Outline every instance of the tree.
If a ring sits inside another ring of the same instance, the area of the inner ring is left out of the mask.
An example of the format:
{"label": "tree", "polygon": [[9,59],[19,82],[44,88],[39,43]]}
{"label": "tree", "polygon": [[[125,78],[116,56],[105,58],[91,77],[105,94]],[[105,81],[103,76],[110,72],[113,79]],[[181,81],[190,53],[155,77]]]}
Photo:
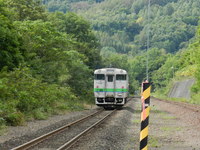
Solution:
{"label": "tree", "polygon": [[46,16],[45,8],[40,4],[42,4],[41,0],[9,0],[5,0],[6,3],[9,9],[12,13],[14,17],[14,19],[19,21],[28,20],[34,20],[41,19],[45,20]]}
{"label": "tree", "polygon": [[[70,36],[63,33],[58,32],[53,26],[50,22],[44,22],[40,20],[38,21],[32,21],[16,22],[15,25],[19,27],[18,30],[23,40],[23,44],[21,47],[24,51],[23,55],[27,64],[31,67],[35,76],[41,76],[43,80],[49,83],[58,83],[60,78],[63,74],[67,75],[68,73],[67,65],[71,62],[66,59],[69,57],[68,52],[69,51],[73,49],[73,46],[72,41]],[[69,76],[69,74],[67,78],[68,80]]]}
{"label": "tree", "polygon": [[69,34],[73,38],[77,41],[75,44],[76,45],[76,49],[79,53],[84,54],[87,59],[88,57],[88,60],[86,64],[91,68],[96,68],[101,65],[100,64],[101,59],[100,58],[100,53],[98,49],[99,45],[99,44],[90,27],[90,25],[87,21],[73,13],[69,13],[65,14],[59,12],[55,12],[57,13],[54,13],[49,16],[49,20],[56,26],[59,31]]}
{"label": "tree", "polygon": [[9,15],[10,15],[6,9],[3,1],[1,0],[0,3],[0,70],[7,65],[8,69],[12,69],[20,64],[20,62],[23,62],[23,58],[22,56],[19,48],[20,44],[20,39],[18,34],[14,26],[12,21],[9,17]]}

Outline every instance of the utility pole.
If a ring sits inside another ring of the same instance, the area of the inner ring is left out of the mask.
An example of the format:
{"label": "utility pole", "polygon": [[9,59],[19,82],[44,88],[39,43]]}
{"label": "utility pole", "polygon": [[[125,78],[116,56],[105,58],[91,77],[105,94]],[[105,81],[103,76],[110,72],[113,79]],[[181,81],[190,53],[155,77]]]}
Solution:
{"label": "utility pole", "polygon": [[149,0],[148,7],[148,12],[147,10],[148,14],[148,20],[147,35],[147,51],[146,66],[146,78],[148,82],[149,80],[149,57],[148,52],[150,45],[150,0]]}

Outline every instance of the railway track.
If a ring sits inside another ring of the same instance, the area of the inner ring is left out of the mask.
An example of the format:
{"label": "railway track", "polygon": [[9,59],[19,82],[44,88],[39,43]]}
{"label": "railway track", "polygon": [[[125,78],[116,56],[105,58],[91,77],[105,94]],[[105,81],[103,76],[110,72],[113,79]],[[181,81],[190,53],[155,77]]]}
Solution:
{"label": "railway track", "polygon": [[19,146],[12,149],[13,150],[22,150],[29,149],[33,150],[38,149],[55,149],[60,150],[67,149],[71,146],[81,137],[89,131],[94,128],[101,123],[107,118],[113,114],[116,110],[108,111],[103,111],[103,109],[100,110],[92,114],[73,122],[57,129],[39,137],[32,140]]}
{"label": "railway track", "polygon": [[200,112],[200,106],[198,106],[196,105],[183,102],[179,102],[175,101],[165,100],[153,97],[151,98],[155,99],[159,101],[162,101],[168,103],[177,105],[181,107],[185,107],[183,108],[191,110],[195,112]]}

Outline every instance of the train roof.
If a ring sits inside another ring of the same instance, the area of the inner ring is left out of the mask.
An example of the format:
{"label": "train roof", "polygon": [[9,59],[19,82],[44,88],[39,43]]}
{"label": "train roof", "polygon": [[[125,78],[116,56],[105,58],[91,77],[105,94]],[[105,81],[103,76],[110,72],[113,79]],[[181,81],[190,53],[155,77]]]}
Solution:
{"label": "train roof", "polygon": [[101,68],[103,69],[98,69],[94,71],[94,74],[101,74],[99,73],[106,74],[127,74],[127,71],[122,69],[116,68]]}

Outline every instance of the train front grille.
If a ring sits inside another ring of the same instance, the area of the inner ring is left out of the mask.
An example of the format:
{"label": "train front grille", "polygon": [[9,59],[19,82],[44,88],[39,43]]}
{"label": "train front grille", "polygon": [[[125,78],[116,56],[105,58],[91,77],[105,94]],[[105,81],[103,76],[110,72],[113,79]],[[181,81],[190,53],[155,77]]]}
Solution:
{"label": "train front grille", "polygon": [[106,97],[105,100],[105,102],[115,102],[115,98],[111,97]]}

